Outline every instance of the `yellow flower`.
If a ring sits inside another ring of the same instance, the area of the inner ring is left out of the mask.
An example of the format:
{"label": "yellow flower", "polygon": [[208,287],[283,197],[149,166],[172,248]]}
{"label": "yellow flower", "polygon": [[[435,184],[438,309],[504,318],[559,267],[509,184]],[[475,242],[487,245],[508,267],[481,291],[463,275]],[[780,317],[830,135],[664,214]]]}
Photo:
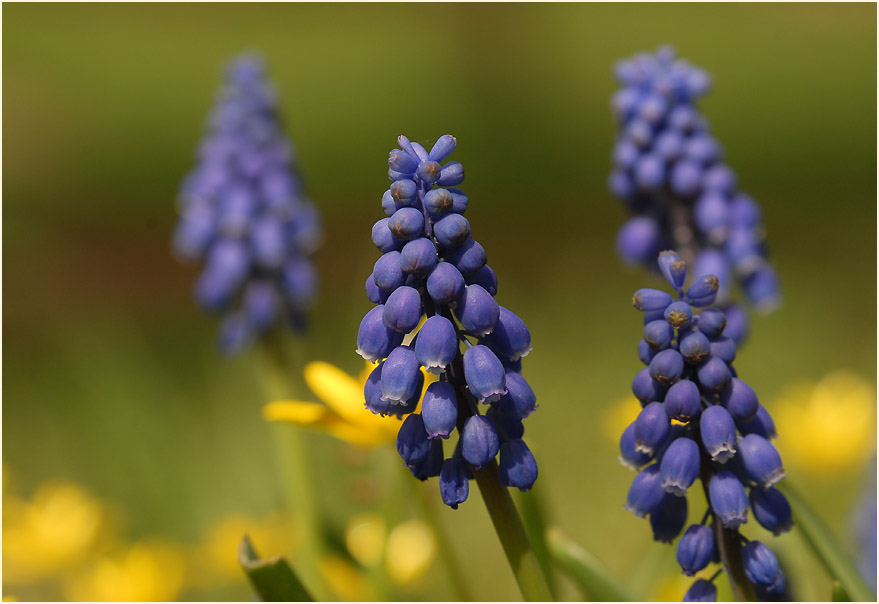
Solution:
{"label": "yellow flower", "polygon": [[386,529],[384,519],[377,514],[368,512],[355,515],[348,523],[345,533],[345,541],[348,551],[356,561],[365,567],[370,568],[380,564],[385,548]]}
{"label": "yellow flower", "polygon": [[606,438],[613,442],[618,442],[622,433],[637,417],[641,409],[640,402],[632,395],[620,398],[605,407],[602,420],[602,431]]}
{"label": "yellow flower", "polygon": [[72,577],[65,587],[66,596],[72,601],[174,601],[182,589],[185,571],[185,560],[182,548],[173,545],[155,543],[151,544],[139,543],[112,555],[100,557],[89,569]]}
{"label": "yellow flower", "polygon": [[304,377],[309,389],[326,404],[292,400],[271,402],[263,408],[263,417],[270,421],[287,422],[325,432],[341,440],[357,445],[367,447],[394,442],[400,425],[399,421],[393,418],[376,415],[365,409],[363,390],[367,378],[376,365],[369,362],[357,378],[350,376],[340,369],[326,362],[311,362],[305,366]]}
{"label": "yellow flower", "polygon": [[335,596],[344,601],[368,601],[376,599],[372,588],[363,572],[349,562],[339,556],[331,554],[321,558],[318,563],[319,570]]}
{"label": "yellow flower", "polygon": [[47,482],[39,487],[29,502],[7,495],[3,499],[3,538],[2,547],[4,584],[19,584],[31,582],[74,567],[84,561],[95,548],[99,538],[105,511],[101,503],[87,494],[75,484],[60,482]]}
{"label": "yellow flower", "polygon": [[813,474],[826,475],[858,471],[875,450],[876,394],[873,385],[855,373],[847,370],[840,370],[827,375],[816,384],[807,382],[791,385],[781,393],[769,408],[781,437],[775,442],[785,464]]}
{"label": "yellow flower", "polygon": [[396,526],[388,537],[385,562],[388,573],[393,581],[400,585],[409,585],[421,578],[431,565],[437,553],[437,540],[431,528],[425,523],[416,519],[409,519]]}
{"label": "yellow flower", "polygon": [[187,582],[194,587],[209,588],[231,583],[241,583],[242,571],[237,558],[237,548],[244,534],[249,534],[260,549],[273,554],[285,553],[290,554],[295,547],[292,523],[277,513],[260,520],[237,515],[224,517],[208,528],[204,542],[191,550],[190,563],[191,570],[187,575]]}

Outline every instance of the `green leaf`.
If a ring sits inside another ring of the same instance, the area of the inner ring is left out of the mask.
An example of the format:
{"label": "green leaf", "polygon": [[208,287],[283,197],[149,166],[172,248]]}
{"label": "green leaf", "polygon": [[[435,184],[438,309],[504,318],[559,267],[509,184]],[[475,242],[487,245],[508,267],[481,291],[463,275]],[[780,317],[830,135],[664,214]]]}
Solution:
{"label": "green leaf", "polygon": [[834,581],[832,588],[832,601],[837,602],[850,602],[851,600],[846,591],[838,581]]}
{"label": "green leaf", "polygon": [[576,581],[583,590],[595,601],[632,601],[636,600],[624,585],[620,582],[590,553],[564,535],[559,529],[552,527],[547,532],[547,542],[551,556],[557,565]]}
{"label": "green leaf", "polygon": [[313,601],[313,599],[289,565],[282,557],[278,556],[265,560],[261,560],[254,549],[249,536],[245,535],[238,547],[238,557],[239,563],[247,575],[252,586],[261,600],[269,602],[286,601]]}
{"label": "green leaf", "polygon": [[837,542],[829,529],[799,494],[788,484],[781,483],[779,488],[787,497],[791,505],[796,525],[808,544],[831,576],[839,582],[841,590],[855,601],[876,601],[876,597],[864,581],[854,565]]}
{"label": "green leaf", "polygon": [[547,581],[548,586],[554,598],[558,599],[546,537],[546,516],[544,510],[542,494],[542,489],[539,485],[525,493],[518,493],[517,497],[521,516],[535,555]]}

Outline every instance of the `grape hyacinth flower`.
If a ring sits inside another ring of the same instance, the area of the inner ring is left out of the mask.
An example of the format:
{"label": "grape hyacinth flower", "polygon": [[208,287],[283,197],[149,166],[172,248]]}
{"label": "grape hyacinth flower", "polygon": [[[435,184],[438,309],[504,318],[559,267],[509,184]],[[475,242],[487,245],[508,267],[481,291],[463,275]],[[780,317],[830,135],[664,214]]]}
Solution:
{"label": "grape hyacinth flower", "polygon": [[[419,479],[438,475],[442,500],[453,509],[467,499],[473,473],[499,460],[498,477],[503,485],[529,491],[538,476],[536,460],[523,439],[523,422],[537,407],[536,395],[521,374],[522,358],[531,351],[531,335],[523,320],[496,301],[497,277],[487,262],[485,249],[473,238],[469,221],[464,216],[469,199],[457,186],[465,179],[462,165],[454,161],[443,162],[456,148],[456,138],[447,135],[440,137],[429,151],[402,135],[398,139],[399,148],[390,151],[388,175],[392,183],[381,198],[386,217],[374,223],[371,239],[381,254],[366,282],[366,296],[375,305],[363,318],[357,335],[357,352],[367,360],[379,363],[366,395],[366,406],[372,413],[405,417],[398,434],[397,447],[403,461]],[[423,388],[422,369],[440,376],[425,392],[420,412],[415,409]],[[458,428],[459,437],[450,455],[444,457],[442,444]],[[430,452],[437,451],[439,461],[428,471],[417,471]]]}
{"label": "grape hyacinth flower", "polygon": [[[774,435],[774,424],[752,388],[739,378],[732,364],[736,345],[726,334],[727,323],[723,311],[706,307],[714,302],[719,282],[713,275],[701,276],[686,289],[687,265],[675,251],[662,251],[657,266],[677,294],[678,300],[662,290],[642,289],[634,294],[633,305],[644,314],[644,326],[637,356],[646,366],[634,378],[631,388],[643,407],[634,423],[625,429],[619,443],[623,464],[639,472],[631,484],[625,507],[639,517],[649,517],[656,541],[672,542],[686,526],[688,492],[699,482],[710,505],[699,524],[690,524],[679,541],[676,555],[684,573],[691,576],[719,560],[718,551],[736,591],[747,580],[752,590],[767,597],[784,593],[784,579],[774,555],[766,545],[743,538],[738,528],[749,521],[749,511],[760,525],[776,535],[792,528],[791,508],[783,494],[774,487],[785,475],[780,456],[770,440]],[[717,598],[712,582],[699,579],[685,597],[685,602]],[[761,426],[772,426],[772,431],[753,428],[758,421]]]}
{"label": "grape hyacinth flower", "polygon": [[198,148],[196,167],[187,175],[179,193],[180,217],[173,238],[173,248],[179,259],[204,262],[195,285],[195,298],[200,308],[221,315],[218,344],[224,354],[237,354],[285,320],[295,331],[304,329],[306,311],[315,295],[317,285],[316,272],[310,260],[321,240],[320,218],[313,203],[304,196],[293,150],[282,129],[276,92],[267,80],[261,59],[245,55],[229,63],[224,84],[208,122],[208,132]]}
{"label": "grape hyacinth flower", "polygon": [[[613,95],[612,108],[619,128],[612,156],[613,168],[609,178],[609,191],[624,204],[632,217],[618,231],[616,243],[618,254],[625,262],[653,267],[653,261],[660,249],[675,248],[691,265],[694,278],[715,274],[720,283],[715,300],[727,310],[727,336],[739,344],[747,332],[747,319],[741,308],[731,304],[731,281],[736,280],[748,301],[759,310],[770,310],[778,304],[780,296],[777,274],[768,260],[760,206],[739,188],[736,174],[725,161],[722,147],[710,132],[708,121],[698,108],[697,101],[709,92],[711,81],[707,73],[676,56],[670,47],[662,47],[654,55],[643,53],[617,64],[615,71],[622,88]],[[668,277],[668,266],[662,272]]]}

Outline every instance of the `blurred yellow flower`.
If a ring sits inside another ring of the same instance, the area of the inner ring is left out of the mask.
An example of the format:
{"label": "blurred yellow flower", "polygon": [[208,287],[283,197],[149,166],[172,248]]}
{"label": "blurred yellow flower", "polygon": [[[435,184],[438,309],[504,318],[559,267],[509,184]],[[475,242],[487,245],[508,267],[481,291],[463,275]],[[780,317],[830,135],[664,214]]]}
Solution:
{"label": "blurred yellow flower", "polygon": [[260,549],[273,555],[283,554],[288,555],[293,553],[295,542],[292,523],[280,514],[274,513],[261,520],[235,515],[224,517],[208,528],[203,543],[193,548],[189,557],[190,571],[187,575],[187,583],[195,587],[207,589],[230,583],[241,583],[242,571],[237,558],[237,548],[244,534],[248,534]]}
{"label": "blurred yellow flower", "polygon": [[409,519],[396,526],[388,537],[385,562],[388,573],[392,580],[399,585],[409,585],[421,578],[431,565],[437,553],[437,539],[431,528],[425,523],[416,519]]}
{"label": "blurred yellow flower", "polygon": [[180,546],[156,543],[139,543],[114,554],[100,557],[90,568],[72,577],[65,587],[66,596],[73,601],[174,601],[181,592],[186,568],[183,550]]}
{"label": "blurred yellow flower", "polygon": [[368,512],[355,515],[348,523],[345,533],[345,541],[347,549],[354,559],[363,566],[369,568],[374,567],[380,563],[385,549],[386,529],[384,519],[377,514]]}
{"label": "blurred yellow flower", "polygon": [[876,423],[876,394],[873,384],[850,370],[839,370],[825,376],[817,384],[805,382],[788,386],[768,407],[780,434],[776,444],[786,465],[804,472],[825,475],[858,471],[866,460],[873,456],[875,449]]}
{"label": "blurred yellow flower", "polygon": [[90,496],[75,484],[63,482],[47,482],[40,486],[34,494],[31,501],[24,501],[16,497],[4,494],[2,555],[3,559],[3,584],[19,584],[31,582],[73,567],[83,562],[93,550],[98,542],[105,510],[100,502]]}
{"label": "blurred yellow flower", "polygon": [[310,389],[324,404],[296,400],[274,401],[263,407],[263,417],[270,421],[287,422],[325,432],[341,440],[364,447],[394,442],[400,425],[398,420],[373,414],[365,409],[363,391],[367,379],[375,364],[367,362],[363,371],[355,378],[329,363],[317,361],[307,364],[304,373],[306,383]]}
{"label": "blurred yellow flower", "polygon": [[363,572],[349,562],[337,555],[326,555],[318,563],[319,569],[325,581],[337,598],[344,601],[368,601],[376,599],[371,586]]}
{"label": "blurred yellow flower", "polygon": [[606,406],[602,418],[602,431],[606,438],[613,442],[618,442],[622,433],[637,417],[642,408],[639,402],[633,395],[631,395],[617,399]]}

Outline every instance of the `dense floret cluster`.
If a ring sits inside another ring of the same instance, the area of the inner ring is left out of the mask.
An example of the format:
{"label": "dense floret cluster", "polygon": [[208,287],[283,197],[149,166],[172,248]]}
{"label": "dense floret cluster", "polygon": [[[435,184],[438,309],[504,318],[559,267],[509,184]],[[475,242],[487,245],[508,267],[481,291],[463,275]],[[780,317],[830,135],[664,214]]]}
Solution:
{"label": "dense floret cluster", "polygon": [[220,351],[230,354],[240,352],[285,317],[296,330],[304,328],[306,310],[316,293],[316,273],[309,257],[318,247],[321,237],[320,218],[312,202],[304,197],[291,143],[283,135],[275,92],[267,81],[261,60],[247,56],[234,60],[227,69],[226,80],[209,120],[209,131],[198,149],[196,166],[186,177],[179,195],[181,215],[173,239],[174,251],[183,260],[204,260],[204,265],[195,285],[195,300],[205,310],[222,314],[218,340]]}
{"label": "dense floret cluster", "polygon": [[[739,188],[736,173],[725,163],[722,145],[710,133],[708,122],[695,105],[710,89],[710,78],[706,73],[683,60],[676,60],[672,49],[662,47],[655,55],[641,54],[617,64],[616,75],[623,87],[613,96],[612,107],[618,123],[618,133],[613,152],[613,170],[609,178],[610,191],[623,202],[632,215],[619,231],[616,242],[618,254],[627,262],[651,266],[660,249],[675,248],[691,263],[695,277],[713,274],[721,281],[717,302],[725,306],[729,302],[732,280],[738,281],[746,297],[757,309],[772,309],[780,301],[777,274],[768,261],[760,206]],[[731,333],[734,340],[740,340],[741,334]]]}
{"label": "dense floret cluster", "polygon": [[[537,462],[523,439],[523,421],[537,408],[535,394],[521,374],[521,358],[531,350],[531,334],[522,319],[496,302],[497,278],[487,262],[484,249],[471,235],[470,223],[464,216],[469,198],[456,186],[465,180],[462,164],[452,161],[441,164],[456,148],[456,138],[448,134],[438,139],[429,152],[404,136],[398,137],[399,148],[390,151],[388,176],[392,182],[381,201],[386,215],[372,227],[372,241],[382,254],[365,283],[367,298],[376,305],[361,321],[357,338],[357,352],[366,359],[378,363],[364,387],[366,406],[372,413],[403,418],[397,441],[398,452],[414,476],[423,480],[438,475],[443,501],[454,509],[468,497],[472,466],[480,470],[500,455],[499,476],[504,485],[528,491],[537,478]],[[460,435],[452,455],[445,459],[443,443],[457,427]],[[425,389],[423,370],[440,376]],[[421,413],[415,411],[424,389]],[[480,414],[479,402],[486,405],[484,414]]]}
{"label": "dense floret cluster", "polygon": [[[677,294],[677,300],[663,290],[642,289],[635,293],[632,304],[644,314],[643,336],[638,345],[638,356],[645,366],[634,378],[631,389],[643,407],[636,420],[625,429],[620,440],[622,464],[639,471],[629,490],[626,508],[641,517],[649,517],[655,540],[670,543],[684,530],[688,517],[687,493],[699,479],[711,505],[700,523],[689,526],[678,543],[677,558],[685,574],[691,576],[719,560],[719,538],[725,539],[727,555],[741,555],[745,573],[762,599],[783,598],[785,581],[774,555],[762,542],[746,540],[738,531],[751,511],[759,524],[776,535],[791,529],[791,506],[774,485],[785,476],[780,456],[770,441],[776,436],[774,423],[752,388],[738,377],[732,364],[736,354],[736,345],[726,334],[727,321],[723,311],[707,307],[715,301],[719,280],[713,275],[700,276],[686,289],[687,266],[673,250],[659,254],[658,268]],[[684,600],[716,599],[713,583],[699,579]]]}

